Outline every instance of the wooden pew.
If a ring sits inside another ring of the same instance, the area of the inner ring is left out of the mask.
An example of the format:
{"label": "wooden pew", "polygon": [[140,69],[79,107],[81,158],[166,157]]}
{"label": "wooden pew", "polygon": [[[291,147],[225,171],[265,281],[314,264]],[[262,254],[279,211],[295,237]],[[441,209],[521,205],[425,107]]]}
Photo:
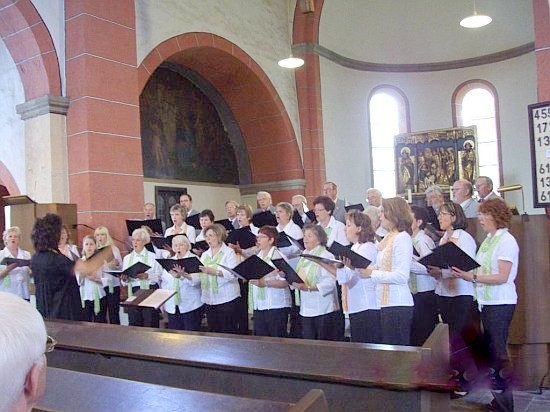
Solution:
{"label": "wooden pew", "polygon": [[46,393],[33,410],[38,411],[77,411],[81,412],[142,410],[157,411],[207,410],[211,412],[220,411],[270,411],[274,412],[299,411],[307,412],[328,411],[322,391],[316,390],[311,391],[296,404],[236,397],[168,387],[84,373],[49,367],[47,373]]}
{"label": "wooden pew", "polygon": [[48,321],[48,333],[58,341],[57,349],[48,355],[49,366],[155,384],[235,396],[286,402],[294,402],[312,389],[321,389],[325,394],[330,410],[392,410],[425,411],[447,410],[449,406],[448,365],[448,334],[447,325],[440,324],[422,348],[412,347],[240,336],[202,333],[187,333],[109,325]]}

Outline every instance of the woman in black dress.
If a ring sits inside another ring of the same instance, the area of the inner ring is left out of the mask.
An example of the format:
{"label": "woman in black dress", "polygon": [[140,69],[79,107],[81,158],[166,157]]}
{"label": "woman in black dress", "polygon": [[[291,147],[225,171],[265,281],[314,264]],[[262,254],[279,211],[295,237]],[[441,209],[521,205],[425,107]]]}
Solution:
{"label": "woman in black dress", "polygon": [[112,254],[109,246],[100,252],[105,257],[86,261],[73,262],[59,251],[58,247],[62,226],[61,218],[54,214],[48,214],[36,221],[31,234],[31,238],[36,252],[31,261],[31,266],[36,286],[36,297],[38,310],[46,318],[72,320],[83,320],[83,314],[79,289],[75,274],[75,269],[79,272],[90,272],[101,267],[103,260],[112,260]]}

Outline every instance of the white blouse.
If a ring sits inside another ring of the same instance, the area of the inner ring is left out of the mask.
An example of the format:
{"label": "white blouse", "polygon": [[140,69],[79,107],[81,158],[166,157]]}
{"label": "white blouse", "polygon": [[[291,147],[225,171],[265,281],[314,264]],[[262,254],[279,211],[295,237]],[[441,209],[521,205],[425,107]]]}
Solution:
{"label": "white blouse", "polygon": [[332,215],[328,224],[325,228],[319,222],[318,224],[322,226],[327,234],[328,239],[327,240],[327,247],[330,247],[335,240],[342,245],[346,246],[350,243],[347,238],[345,232],[345,226],[342,222],[338,221]]}
{"label": "white blouse", "polygon": [[[318,291],[300,291],[301,304],[300,305],[300,315],[306,317],[314,317],[330,313],[340,309],[337,293],[336,282],[335,277],[323,268],[315,263],[311,262],[311,264],[316,266],[315,275],[315,285]],[[318,256],[329,258],[335,258],[330,252],[325,250]],[[319,246],[311,251],[305,250],[304,253],[311,254],[317,254],[318,248],[323,246]]]}
{"label": "white blouse", "polygon": [[410,306],[414,305],[413,299],[408,285],[410,273],[413,251],[412,239],[408,233],[403,231],[396,234],[393,240],[391,255],[391,271],[385,271],[381,270],[384,254],[384,250],[379,250],[377,254],[375,268],[372,272],[371,278],[376,286],[377,303],[379,307]]}
{"label": "white blouse", "polygon": [[[380,309],[377,302],[374,282],[370,279],[361,278],[358,272],[347,267],[337,269],[337,280],[339,284],[347,286],[348,308],[348,313],[356,313],[368,310],[376,310]],[[375,261],[377,254],[376,246],[371,242],[353,244],[351,250],[371,261]]]}
{"label": "white blouse", "polygon": [[[97,282],[91,279],[85,277],[83,274],[77,273],[78,283],[80,287],[80,291],[81,299],[85,301],[94,301],[97,292],[98,299],[100,299],[106,296],[106,293],[101,282]],[[99,280],[103,272],[102,269],[98,269],[95,274]]]}
{"label": "white blouse", "polygon": [[[156,260],[155,254],[144,248],[139,255],[135,250],[123,258],[123,270],[125,270],[129,267],[138,262],[141,262],[152,267],[146,271],[149,277],[145,280],[149,286],[153,285],[157,285],[162,274],[162,268]],[[129,278],[127,282],[122,282],[123,286],[129,284],[133,287],[141,287],[141,280]]]}
{"label": "white blouse", "polygon": [[[476,292],[479,305],[490,305],[513,304],[517,304],[517,291],[514,283],[517,275],[519,254],[519,247],[514,237],[509,233],[508,229],[500,229],[495,233],[495,237],[500,237],[495,249],[490,258],[490,274],[498,274],[498,261],[505,261],[513,263],[506,283],[496,285],[491,285],[480,283],[476,283]],[[476,257],[476,261],[481,265],[485,261],[485,253],[480,248]],[[481,274],[480,268],[478,268],[476,273]],[[489,233],[486,238],[491,239],[491,235]]]}
{"label": "white blouse", "polygon": [[[299,240],[303,239],[303,233],[301,228],[295,223],[292,220],[283,227],[280,225],[276,226],[279,233],[283,232],[294,239]],[[280,250],[286,257],[291,258],[297,257],[301,253],[301,249],[297,246],[292,244],[291,246],[280,248]]]}
{"label": "white blouse", "polygon": [[[200,276],[197,274],[192,274],[192,280],[182,277],[178,278],[180,302],[177,306],[180,313],[186,313],[195,310],[203,305],[201,299]],[[170,273],[163,269],[161,277],[161,287],[164,289],[175,290],[176,279]],[[174,314],[176,311],[176,300],[175,296],[166,301],[164,305],[164,308],[167,313]],[[175,255],[171,258],[175,260],[197,256],[188,251],[182,258]]]}
{"label": "white blouse", "polygon": [[111,270],[118,270],[122,268],[122,259],[120,251],[115,245],[111,245],[114,258],[117,262],[117,266],[113,268],[109,268],[105,262],[102,268],[103,273],[102,276],[102,283],[104,287],[116,287],[120,286],[120,280],[119,278],[108,273],[107,272]]}
{"label": "white blouse", "polygon": [[[10,271],[4,278],[0,279],[0,291],[11,293],[27,300],[30,298],[29,289],[29,279],[31,271],[28,265],[24,267],[17,267]],[[8,248],[5,248],[0,251],[0,262],[5,258],[13,258],[29,260],[31,259],[30,253],[19,248],[18,249],[17,256],[12,256],[12,255]],[[4,270],[6,266],[0,264],[0,270]]]}
{"label": "white blouse", "polygon": [[414,249],[418,252],[419,257],[413,254],[413,259],[411,267],[411,275],[409,285],[411,288],[411,292],[416,293],[430,291],[434,291],[436,287],[437,281],[427,272],[427,268],[421,264],[417,262],[417,260],[431,253],[431,252],[435,247],[434,241],[429,236],[425,234],[424,230],[420,230],[412,239]]}
{"label": "white blouse", "polygon": [[[196,232],[193,226],[188,225],[184,222],[178,229],[182,230],[185,226],[186,227],[184,233],[178,233],[184,235],[185,234],[187,237],[190,243],[195,243],[196,237]],[[166,230],[164,236],[165,237],[171,236],[177,234],[175,233],[176,229],[175,225]]]}
{"label": "white blouse", "polygon": [[[437,282],[435,293],[440,296],[448,297],[465,296],[473,296],[473,284],[463,279],[453,277],[451,273],[451,269],[442,269],[442,277]],[[461,229],[453,230],[453,233],[450,239],[456,239],[457,246],[461,249],[473,259],[475,259],[476,249],[476,243],[472,236],[467,232]],[[447,232],[446,231],[440,241],[440,244],[444,244],[449,241]]]}
{"label": "white blouse", "polygon": [[[211,305],[217,305],[232,301],[240,296],[240,287],[237,278],[225,269],[218,267],[217,269],[222,271],[223,276],[216,276],[201,274],[201,288],[202,292],[201,297],[202,302]],[[224,243],[218,252],[223,254],[218,264],[233,268],[239,263],[235,252]],[[208,258],[213,259],[211,247],[202,254],[200,259],[203,265]],[[218,286],[216,291],[214,285],[215,280]]]}
{"label": "white blouse", "polygon": [[[289,287],[282,288],[266,287],[262,288],[252,285],[253,299],[253,310],[265,310],[285,308],[291,306],[291,297]],[[276,273],[265,275],[264,280],[285,280],[285,278]],[[276,249],[277,248],[273,247],[268,251],[267,256],[271,259]],[[262,251],[261,251],[256,255],[263,259],[264,257]],[[271,261],[267,259],[267,263],[275,269],[275,267]]]}

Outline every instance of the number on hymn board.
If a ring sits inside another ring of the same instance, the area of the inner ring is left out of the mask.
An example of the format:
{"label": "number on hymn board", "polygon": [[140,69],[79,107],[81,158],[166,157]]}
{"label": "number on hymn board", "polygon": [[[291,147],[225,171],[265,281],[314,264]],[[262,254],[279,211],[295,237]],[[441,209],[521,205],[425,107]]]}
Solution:
{"label": "number on hymn board", "polygon": [[543,203],[549,202],[550,200],[550,190],[546,191],[542,191],[540,192],[539,201]]}

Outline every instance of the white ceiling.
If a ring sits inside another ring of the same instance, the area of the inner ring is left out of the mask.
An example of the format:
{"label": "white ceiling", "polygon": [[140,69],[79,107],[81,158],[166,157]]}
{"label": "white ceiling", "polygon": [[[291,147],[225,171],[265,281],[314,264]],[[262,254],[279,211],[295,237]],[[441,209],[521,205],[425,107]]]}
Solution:
{"label": "white ceiling", "polygon": [[320,28],[319,44],[346,57],[374,63],[426,63],[455,60],[476,57],[509,49],[534,41],[532,0],[476,0],[478,14],[489,14],[494,21],[482,29],[464,29],[459,24],[459,20],[473,13],[473,0],[325,0],[323,7]]}

